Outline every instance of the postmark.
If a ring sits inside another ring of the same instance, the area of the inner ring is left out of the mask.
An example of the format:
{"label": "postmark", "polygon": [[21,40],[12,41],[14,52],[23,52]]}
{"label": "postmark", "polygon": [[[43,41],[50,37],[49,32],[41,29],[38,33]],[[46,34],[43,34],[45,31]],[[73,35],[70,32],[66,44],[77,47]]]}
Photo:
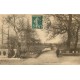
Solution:
{"label": "postmark", "polygon": [[42,29],[43,27],[43,16],[41,15],[32,15],[32,28],[35,29]]}

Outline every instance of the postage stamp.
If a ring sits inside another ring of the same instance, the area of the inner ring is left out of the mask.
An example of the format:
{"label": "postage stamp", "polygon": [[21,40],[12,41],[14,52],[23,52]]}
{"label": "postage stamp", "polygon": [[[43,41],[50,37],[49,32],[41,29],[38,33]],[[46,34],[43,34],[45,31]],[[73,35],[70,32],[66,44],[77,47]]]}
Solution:
{"label": "postage stamp", "polygon": [[35,29],[42,29],[43,28],[42,24],[43,26],[43,16],[39,15],[32,15],[32,28]]}

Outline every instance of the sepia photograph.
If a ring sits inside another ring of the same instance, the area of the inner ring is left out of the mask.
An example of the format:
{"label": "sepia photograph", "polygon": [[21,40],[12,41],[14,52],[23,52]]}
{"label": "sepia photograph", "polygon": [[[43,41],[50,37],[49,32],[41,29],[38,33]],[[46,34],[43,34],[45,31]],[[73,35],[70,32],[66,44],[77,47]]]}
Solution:
{"label": "sepia photograph", "polygon": [[80,14],[0,14],[0,65],[57,65],[76,64],[80,64]]}

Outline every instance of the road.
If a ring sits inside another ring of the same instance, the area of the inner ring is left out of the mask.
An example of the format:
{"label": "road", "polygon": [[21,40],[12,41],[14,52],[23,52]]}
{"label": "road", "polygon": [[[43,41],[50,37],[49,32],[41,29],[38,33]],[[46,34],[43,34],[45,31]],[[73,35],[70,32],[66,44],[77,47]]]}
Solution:
{"label": "road", "polygon": [[31,65],[31,64],[34,65],[38,65],[36,64],[40,65],[44,65],[42,64],[47,65],[47,64],[52,65],[57,65],[62,64],[60,65],[64,65],[68,64],[66,65],[80,64],[80,56],[64,56],[57,58],[55,52],[56,51],[47,51],[49,52],[45,52],[38,57],[36,58],[20,59],[21,58],[0,58],[0,64],[4,64],[3,65],[7,64],[12,65],[13,64],[14,65],[18,65],[16,64],[21,65],[19,64],[28,65],[28,64]]}

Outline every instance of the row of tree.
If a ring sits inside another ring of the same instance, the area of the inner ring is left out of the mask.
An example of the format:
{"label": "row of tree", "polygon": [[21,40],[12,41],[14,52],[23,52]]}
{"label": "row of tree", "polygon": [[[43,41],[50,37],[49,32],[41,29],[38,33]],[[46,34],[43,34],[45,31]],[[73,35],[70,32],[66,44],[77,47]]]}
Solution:
{"label": "row of tree", "polygon": [[[47,31],[52,33],[53,34],[49,37],[52,38],[60,34],[62,34],[62,35],[66,33],[67,35],[66,34],[67,37],[66,44],[68,49],[70,49],[70,48],[73,43],[74,49],[77,49],[77,45],[79,41],[79,37],[80,27],[80,15],[76,14],[55,14],[51,15],[45,15],[46,19],[46,24],[47,22],[46,28],[47,26]],[[50,17],[53,17],[55,22],[52,24],[51,19],[50,21]],[[66,37],[64,38],[65,40],[66,38]]]}
{"label": "row of tree", "polygon": [[[50,35],[50,39],[55,37],[60,34],[61,35],[65,34],[65,32],[67,37],[62,38],[66,40],[66,42],[67,48],[70,49],[72,44],[74,47],[74,49],[77,49],[77,45],[79,41],[80,23],[80,15],[76,14],[51,14],[53,15],[49,14],[51,15],[43,15],[44,17],[44,22],[47,22],[44,24],[46,24],[45,26],[48,33],[49,35],[49,32],[53,34]],[[18,51],[21,50],[27,49],[28,51],[30,50],[30,46],[32,46],[29,44],[35,43],[37,42],[36,35],[37,37],[37,34],[35,30],[31,27],[29,19],[26,17],[24,16],[26,15],[6,15],[8,16],[4,17],[4,21],[8,27],[8,28],[10,27],[14,30],[15,34],[15,36],[10,36],[8,33],[8,48],[10,48],[10,43],[11,45],[11,46],[13,49],[15,45]],[[53,17],[54,20],[51,20],[50,17]],[[39,40],[37,41],[39,42],[41,41]]]}
{"label": "row of tree", "polygon": [[29,19],[30,18],[28,18],[24,15],[8,15],[3,18],[5,23],[8,27],[8,28],[10,28],[13,29],[14,33],[12,33],[16,35],[10,35],[11,32],[10,29],[9,29],[8,40],[8,49],[12,49],[16,48],[17,50],[17,55],[20,56],[21,52],[26,52],[26,49],[28,53],[30,50],[30,46],[32,45],[29,45],[37,42],[40,42],[40,40],[37,40],[36,37],[38,35],[34,35],[36,34],[35,30],[33,30],[30,24]]}

